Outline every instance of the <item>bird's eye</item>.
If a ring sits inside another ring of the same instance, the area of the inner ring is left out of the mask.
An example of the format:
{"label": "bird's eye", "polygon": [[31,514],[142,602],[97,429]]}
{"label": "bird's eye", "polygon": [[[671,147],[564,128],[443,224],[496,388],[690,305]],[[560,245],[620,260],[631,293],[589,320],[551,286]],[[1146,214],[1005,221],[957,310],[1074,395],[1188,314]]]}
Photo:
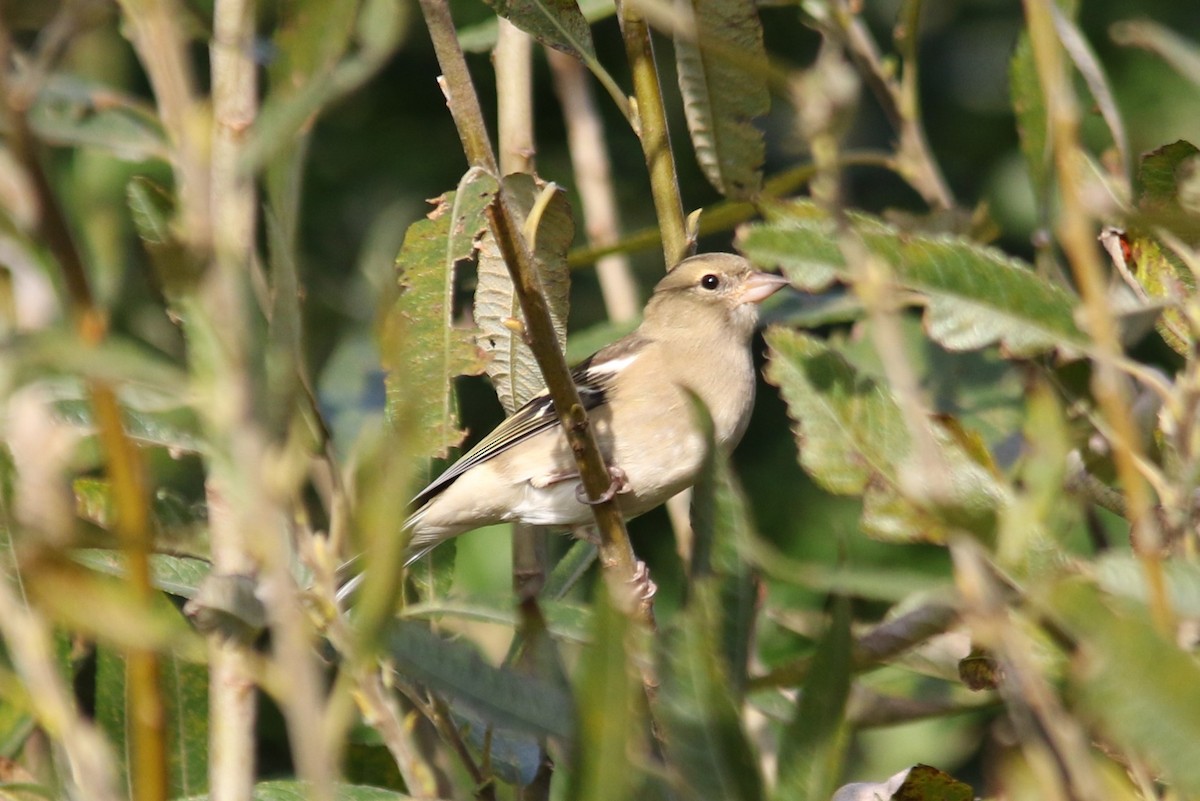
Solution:
{"label": "bird's eye", "polygon": [[700,281],[700,285],[707,290],[714,290],[718,288],[720,284],[720,280],[718,276],[714,274],[705,274]]}

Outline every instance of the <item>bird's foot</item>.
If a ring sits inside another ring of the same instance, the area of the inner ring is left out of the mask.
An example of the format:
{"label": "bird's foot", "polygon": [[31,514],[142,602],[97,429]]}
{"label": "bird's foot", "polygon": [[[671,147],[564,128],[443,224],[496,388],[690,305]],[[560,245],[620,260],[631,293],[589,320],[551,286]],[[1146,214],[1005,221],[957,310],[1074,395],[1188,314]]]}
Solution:
{"label": "bird's foot", "polygon": [[608,502],[619,494],[630,491],[625,472],[615,465],[609,465],[608,469],[611,480],[609,487],[594,501],[587,496],[586,490],[582,483],[577,486],[575,492],[577,500],[584,504],[593,506]]}
{"label": "bird's foot", "polygon": [[637,560],[634,566],[633,576],[629,580],[635,600],[641,604],[647,604],[652,600],[657,591],[657,586],[651,579],[647,565],[642,560]]}

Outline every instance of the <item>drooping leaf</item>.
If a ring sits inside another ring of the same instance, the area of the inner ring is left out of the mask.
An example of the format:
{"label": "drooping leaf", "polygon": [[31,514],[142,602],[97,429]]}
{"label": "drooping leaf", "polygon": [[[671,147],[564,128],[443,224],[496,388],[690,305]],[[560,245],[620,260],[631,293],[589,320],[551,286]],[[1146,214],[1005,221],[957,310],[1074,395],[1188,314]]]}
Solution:
{"label": "drooping leaf", "polygon": [[1058,583],[1046,598],[1051,612],[1078,644],[1070,675],[1073,694],[1083,712],[1092,718],[1114,743],[1146,758],[1165,775],[1167,782],[1181,798],[1200,794],[1200,762],[1195,759],[1195,743],[1200,741],[1200,695],[1194,689],[1200,685],[1200,669],[1192,655],[1158,633],[1145,608],[1107,598],[1085,581],[1073,579]]}
{"label": "drooping leaf", "polygon": [[905,495],[904,473],[912,469],[910,437],[895,399],[884,386],[856,372],[843,358],[812,337],[777,327],[766,334],[770,348],[767,379],[780,387],[796,429],[801,464],[827,491],[864,497],[863,530],[888,541],[944,541],[950,530],[966,530],[988,539],[994,534],[995,515],[1005,502],[1005,494],[973,439],[948,421],[928,421],[937,446],[945,485],[942,497],[915,501]]}
{"label": "drooping leaf", "polygon": [[465,175],[456,192],[447,193],[427,219],[416,222],[409,229],[397,261],[402,292],[387,314],[380,335],[381,356],[387,373],[388,410],[393,419],[408,419],[411,456],[435,454],[444,456],[449,448],[461,441],[451,384],[453,376],[476,372],[482,367],[471,334],[454,325],[454,279],[457,263],[473,254],[475,234],[484,226],[483,211],[496,191],[495,181],[481,171],[472,169]]}
{"label": "drooping leaf", "polygon": [[678,626],[665,637],[659,652],[661,687],[657,709],[659,723],[663,727],[669,761],[676,767],[688,799],[720,798],[753,801],[763,798],[764,786],[757,759],[742,726],[737,699],[733,693],[721,654],[720,633],[722,616],[720,586],[712,576],[692,581],[686,610],[680,617]]}
{"label": "drooping leaf", "polygon": [[487,0],[496,13],[535,38],[539,42],[580,59],[595,60],[595,51],[590,27],[576,0]]}
{"label": "drooping leaf", "polygon": [[[1078,302],[1071,294],[1041,277],[1023,263],[995,249],[960,238],[903,232],[868,215],[850,215],[850,226],[870,252],[888,262],[899,287],[921,293],[926,307],[925,321],[929,336],[950,350],[976,349],[998,342],[1013,356],[1028,356],[1054,349],[1070,354],[1086,349],[1090,341],[1076,324],[1073,314]],[[780,265],[795,284],[809,291],[821,291],[834,279],[853,284],[856,270],[845,263],[835,227],[808,202],[790,205],[777,223],[749,227],[742,237],[741,246],[750,258],[762,266]]]}
{"label": "drooping leaf", "polygon": [[761,187],[761,169],[765,156],[764,137],[753,121],[769,112],[770,100],[766,78],[766,58],[761,24],[755,3],[750,0],[679,0],[675,6],[683,21],[675,37],[677,69],[687,122],[698,161],[709,182],[722,194],[732,199],[743,199],[754,196]]}
{"label": "drooping leaf", "polygon": [[410,680],[422,683],[443,694],[450,700],[471,710],[484,721],[534,735],[558,737],[567,742],[574,734],[576,717],[572,698],[568,689],[555,683],[539,680],[508,669],[492,667],[469,645],[442,639],[421,624],[400,620],[390,624],[384,633],[384,649],[395,669]]}
{"label": "drooping leaf", "polygon": [[780,746],[778,787],[774,796],[779,799],[800,798],[822,799],[830,797],[836,785],[847,743],[845,719],[845,707],[850,691],[852,637],[850,630],[851,617],[848,599],[840,596],[834,600],[832,617],[826,632],[818,644],[809,678],[805,684],[794,717],[784,732]]}
{"label": "drooping leaf", "polygon": [[[480,330],[477,339],[479,347],[489,357],[485,368],[506,411],[510,414],[545,387],[536,359],[523,337],[523,315],[514,292],[510,274],[490,229],[482,235],[479,245],[478,283],[475,294],[475,318]],[[550,309],[560,348],[565,347],[569,294],[569,271],[565,256],[575,233],[569,204],[563,191],[556,188],[540,214],[535,231],[527,232],[542,289]],[[518,173],[504,177],[502,184],[520,225],[524,225],[546,185],[527,174]]]}

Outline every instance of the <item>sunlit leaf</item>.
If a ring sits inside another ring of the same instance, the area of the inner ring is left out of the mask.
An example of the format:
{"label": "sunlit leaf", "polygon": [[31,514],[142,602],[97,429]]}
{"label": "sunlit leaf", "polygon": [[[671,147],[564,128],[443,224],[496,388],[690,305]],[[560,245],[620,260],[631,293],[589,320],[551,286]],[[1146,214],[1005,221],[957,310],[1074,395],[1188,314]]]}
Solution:
{"label": "sunlit leaf", "polygon": [[904,472],[911,469],[911,442],[896,400],[884,386],[856,372],[853,367],[817,339],[785,329],[775,328],[768,332],[769,356],[767,379],[779,386],[795,424],[800,462],[819,484],[835,494],[864,495],[863,529],[884,540],[944,540],[949,529],[961,528],[986,537],[991,536],[997,510],[1004,502],[1004,493],[987,464],[980,462],[950,424],[929,421],[945,470],[945,496],[932,505],[918,505],[902,493]]}
{"label": "sunlit leaf", "polygon": [[[524,318],[514,291],[509,272],[494,236],[488,229],[479,242],[478,281],[475,294],[475,319],[480,329],[477,339],[480,348],[488,357],[485,368],[506,411],[510,414],[545,387],[536,359],[524,338]],[[574,236],[574,226],[569,203],[563,190],[555,189],[540,215],[530,242],[540,284],[550,310],[560,348],[565,346],[569,296],[569,271],[566,261],[566,253]],[[519,224],[523,225],[546,187],[531,175],[519,173],[504,177],[502,185]]]}
{"label": "sunlit leaf", "polygon": [[682,0],[674,5],[683,21],[675,37],[677,68],[687,122],[698,161],[710,183],[727,198],[741,199],[753,196],[761,187],[761,167],[765,157],[764,137],[753,121],[769,112],[770,102],[766,78],[766,57],[756,4],[750,0]]}
{"label": "sunlit leaf", "polygon": [[[211,563],[206,560],[162,554],[150,554],[151,580],[156,588],[175,596],[185,598],[194,597],[203,580],[212,572]],[[119,552],[102,549],[79,549],[72,552],[72,557],[82,565],[113,576],[127,576],[124,561]]]}
{"label": "sunlit leaf", "polygon": [[380,336],[383,364],[387,371],[388,409],[393,419],[408,418],[411,456],[434,454],[445,456],[448,448],[461,442],[451,383],[454,376],[477,372],[482,366],[471,333],[455,326],[454,281],[457,263],[473,254],[475,234],[484,227],[483,211],[497,190],[493,179],[473,168],[465,175],[458,191],[445,194],[428,218],[415,223],[408,229],[398,261],[402,292],[386,316]]}
{"label": "sunlit leaf", "polygon": [[[1056,348],[1071,353],[1084,350],[1090,342],[1075,322],[1074,311],[1079,302],[1071,294],[1034,273],[1027,265],[995,249],[960,238],[903,232],[868,215],[850,215],[850,225],[869,251],[887,261],[900,288],[918,292],[924,297],[926,326],[930,337],[950,350],[975,349],[999,342],[1011,355],[1028,356]],[[847,264],[838,245],[838,230],[807,202],[798,202],[782,210],[778,223],[752,226],[742,235],[741,246],[751,259],[762,266],[781,266],[793,282],[807,291],[823,291],[833,279],[853,284],[856,270]]]}

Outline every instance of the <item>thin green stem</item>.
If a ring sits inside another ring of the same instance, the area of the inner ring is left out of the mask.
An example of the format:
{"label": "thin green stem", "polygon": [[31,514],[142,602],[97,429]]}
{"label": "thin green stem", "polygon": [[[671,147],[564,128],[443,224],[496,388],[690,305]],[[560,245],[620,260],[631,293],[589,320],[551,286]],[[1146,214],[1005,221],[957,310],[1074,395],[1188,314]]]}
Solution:
{"label": "thin green stem", "polygon": [[689,254],[692,246],[687,234],[675,163],[671,147],[667,121],[649,27],[640,9],[630,2],[619,2],[616,6],[631,70],[636,104],[636,132],[640,139],[649,174],[652,195],[661,232],[665,265],[670,269]]}

